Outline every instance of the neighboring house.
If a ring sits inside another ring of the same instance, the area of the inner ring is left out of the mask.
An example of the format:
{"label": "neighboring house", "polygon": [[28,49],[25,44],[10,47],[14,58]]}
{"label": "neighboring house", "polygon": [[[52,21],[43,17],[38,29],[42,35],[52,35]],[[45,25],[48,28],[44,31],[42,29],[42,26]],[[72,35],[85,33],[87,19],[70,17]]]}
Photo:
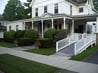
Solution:
{"label": "neighboring house", "polygon": [[1,20],[0,21],[0,31],[6,31],[7,29],[7,23],[9,22]]}
{"label": "neighboring house", "polygon": [[[31,19],[27,19],[23,20],[9,22],[7,26],[7,31],[12,30],[21,30],[36,29],[42,37],[43,39],[44,35],[44,32],[50,28],[59,30],[62,29],[66,29],[70,31],[70,33],[73,33],[75,34],[67,38],[57,42],[56,47],[56,51],[58,52],[63,49],[67,47],[67,51],[70,51],[70,47],[71,49],[71,55],[75,55],[81,52],[87,48],[89,46],[93,44],[96,44],[96,38],[94,34],[88,35],[78,35],[74,33],[97,33],[98,33],[98,14],[94,7],[93,2],[92,0],[32,0],[32,1],[30,5],[32,8],[32,17]],[[90,41],[86,39],[88,39],[89,37]],[[66,50],[61,51],[62,52]],[[70,45],[72,46],[69,46]]]}

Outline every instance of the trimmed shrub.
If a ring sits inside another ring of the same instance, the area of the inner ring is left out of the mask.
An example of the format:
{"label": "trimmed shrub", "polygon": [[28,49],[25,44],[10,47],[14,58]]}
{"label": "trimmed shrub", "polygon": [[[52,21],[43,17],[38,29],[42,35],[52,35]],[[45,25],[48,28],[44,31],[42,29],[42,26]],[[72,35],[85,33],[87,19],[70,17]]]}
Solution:
{"label": "trimmed shrub", "polygon": [[68,34],[68,31],[63,29],[62,30],[58,30],[57,34],[55,35],[55,39],[56,41],[66,38]]}
{"label": "trimmed shrub", "polygon": [[57,30],[55,29],[50,29],[46,31],[44,35],[45,39],[46,38],[54,39],[54,37],[57,32]]}
{"label": "trimmed shrub", "polygon": [[24,37],[26,38],[30,38],[34,41],[37,37],[38,39],[38,32],[34,30],[30,29],[31,30],[27,30],[24,34]]}
{"label": "trimmed shrub", "polygon": [[17,45],[20,46],[26,46],[34,44],[33,43],[32,39],[30,38],[20,38],[18,39],[17,40]]}
{"label": "trimmed shrub", "polygon": [[14,42],[15,38],[15,33],[16,35],[15,31],[12,30],[4,33],[4,38],[6,42]]}
{"label": "trimmed shrub", "polygon": [[24,37],[25,30],[20,30],[16,31],[15,37],[16,39]]}
{"label": "trimmed shrub", "polygon": [[40,44],[39,47],[42,48],[51,48],[55,47],[55,42],[51,39],[43,38],[45,39],[39,39]]}

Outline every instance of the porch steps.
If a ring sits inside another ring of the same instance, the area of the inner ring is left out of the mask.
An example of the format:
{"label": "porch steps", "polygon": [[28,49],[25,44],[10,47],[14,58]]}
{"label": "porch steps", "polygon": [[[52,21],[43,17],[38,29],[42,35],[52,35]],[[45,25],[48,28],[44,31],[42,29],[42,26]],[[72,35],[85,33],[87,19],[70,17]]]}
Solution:
{"label": "porch steps", "polygon": [[58,52],[57,51],[57,55],[64,56],[68,56],[69,57],[74,55],[74,48],[73,50],[74,46],[74,43],[69,46],[63,49]]}

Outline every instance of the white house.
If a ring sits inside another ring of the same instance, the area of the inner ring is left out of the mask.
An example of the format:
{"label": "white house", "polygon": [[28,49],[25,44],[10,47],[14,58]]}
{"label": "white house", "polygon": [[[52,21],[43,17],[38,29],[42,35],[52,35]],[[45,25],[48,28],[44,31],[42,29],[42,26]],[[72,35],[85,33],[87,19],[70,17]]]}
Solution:
{"label": "white house", "polygon": [[[32,18],[30,19],[21,20],[9,22],[7,26],[7,31],[12,30],[22,30],[33,29],[37,30],[42,37],[43,38],[44,36],[44,32],[50,28],[53,28],[58,30],[63,29],[71,30],[70,31],[70,33],[74,34],[69,37],[65,39],[58,41],[56,45],[56,51],[58,52],[63,49],[67,47],[67,49],[68,51],[70,47],[72,47],[74,48],[71,48],[71,52],[75,55],[81,52],[87,48],[89,46],[93,44],[96,44],[96,39],[95,34],[92,35],[92,33],[97,33],[98,33],[98,13],[96,13],[96,11],[94,7],[93,2],[92,0],[32,0],[32,1],[30,5],[32,9]],[[87,32],[91,33],[91,34],[87,35],[83,34],[84,35],[75,34],[76,33],[87,33]],[[86,39],[88,39],[89,37],[90,41]],[[67,46],[72,45],[69,47]]]}
{"label": "white house", "polygon": [[[86,32],[86,28],[88,27],[83,24],[88,24],[89,26],[88,22],[94,22],[96,24],[98,14],[96,14],[96,10],[94,8],[92,0],[47,0],[49,1],[45,0],[32,0],[32,1],[30,5],[32,9],[32,19],[28,19],[15,21],[9,22],[7,26],[7,31],[11,30],[15,30],[16,31],[17,29],[21,30],[30,29],[28,28],[36,29],[43,38],[44,32],[50,28],[54,28],[58,30],[61,29],[68,29],[72,32],[79,32],[77,33],[82,32],[80,33]],[[98,32],[98,25],[96,25],[96,32]],[[74,25],[71,24],[74,23]],[[94,29],[93,27],[92,31]],[[79,25],[78,23],[79,21]],[[90,24],[91,26],[91,23]],[[92,24],[93,26],[93,23]]]}

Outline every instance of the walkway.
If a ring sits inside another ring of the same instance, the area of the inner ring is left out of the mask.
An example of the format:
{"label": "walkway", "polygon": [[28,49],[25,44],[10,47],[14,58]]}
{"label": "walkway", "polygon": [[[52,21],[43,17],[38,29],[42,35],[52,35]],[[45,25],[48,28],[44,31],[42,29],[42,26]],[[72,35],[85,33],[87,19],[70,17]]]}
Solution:
{"label": "walkway", "polygon": [[36,54],[26,52],[22,51],[20,51],[12,49],[1,47],[0,48],[0,53],[5,53],[16,56],[30,60],[45,64],[60,68],[70,70],[75,72],[84,73],[98,73],[98,64],[93,64],[82,62],[74,61],[65,59],[67,58],[65,57],[55,57],[47,56]]}

